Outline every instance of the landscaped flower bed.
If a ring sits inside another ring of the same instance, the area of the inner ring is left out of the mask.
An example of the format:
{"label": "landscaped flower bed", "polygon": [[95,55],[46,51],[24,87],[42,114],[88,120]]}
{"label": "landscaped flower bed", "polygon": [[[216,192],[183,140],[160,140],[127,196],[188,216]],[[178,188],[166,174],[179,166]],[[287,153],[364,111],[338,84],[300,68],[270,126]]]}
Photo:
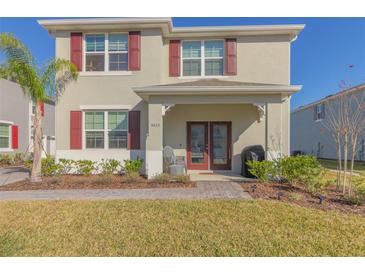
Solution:
{"label": "landscaped flower bed", "polygon": [[4,168],[11,167],[20,166],[24,165],[24,161],[25,155],[24,155],[21,153],[0,153],[0,168]]}
{"label": "landscaped flower bed", "polygon": [[335,180],[335,174],[330,175],[313,156],[297,156],[295,157],[285,157],[275,161],[249,162],[250,170],[258,179],[254,181],[242,184],[242,187],[254,198],[281,201],[311,208],[315,208],[325,210],[335,210],[350,213],[359,214],[365,216],[365,190],[364,179],[360,177],[353,177],[352,180],[356,187],[354,192],[350,195],[346,191],[346,195],[336,187]]}
{"label": "landscaped flower bed", "polygon": [[335,186],[333,185],[328,188],[325,195],[321,196],[324,198],[321,204],[320,199],[320,195],[311,194],[305,191],[304,187],[301,185],[291,186],[287,184],[274,182],[266,183],[262,183],[258,181],[254,181],[241,184],[242,188],[246,190],[254,199],[276,200],[282,202],[295,204],[306,207],[319,209],[327,211],[331,210],[335,210],[347,213],[352,213],[365,216],[365,204],[354,204],[349,201],[341,194],[337,191]]}
{"label": "landscaped flower bed", "polygon": [[[190,177],[186,175],[171,176],[165,173],[157,174],[149,180],[142,176],[140,172],[142,165],[142,159],[130,160],[125,160],[124,164],[114,159],[103,159],[98,162],[87,160],[80,160],[76,161],[68,159],[59,159],[57,164],[52,157],[42,158],[42,182],[32,183],[28,180],[0,186],[0,191],[42,190],[53,189],[122,189],[145,188],[163,188],[180,187],[187,188],[196,186],[196,183],[190,181]],[[30,171],[32,167],[32,161],[28,160],[24,164]]]}
{"label": "landscaped flower bed", "polygon": [[108,176],[98,175],[83,176],[79,175],[60,175],[62,176],[43,177],[41,183],[31,183],[27,180],[6,185],[0,186],[0,191],[11,191],[34,190],[59,189],[125,189],[148,188],[188,188],[195,187],[197,183],[189,181],[188,176],[185,181],[179,180],[175,180],[175,178],[171,177],[165,182],[149,180],[141,176],[137,177],[133,182],[126,180],[126,176],[118,175],[112,175]]}

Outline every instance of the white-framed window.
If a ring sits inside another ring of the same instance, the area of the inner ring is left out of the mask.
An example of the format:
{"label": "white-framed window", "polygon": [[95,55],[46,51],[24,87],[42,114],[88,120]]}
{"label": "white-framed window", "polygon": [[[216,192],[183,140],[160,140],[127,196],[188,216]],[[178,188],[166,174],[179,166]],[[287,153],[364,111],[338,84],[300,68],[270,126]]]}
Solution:
{"label": "white-framed window", "polygon": [[128,140],[128,111],[110,110],[112,111],[85,111],[84,114],[84,125],[85,147],[87,149],[120,149],[127,148]]}
{"label": "white-framed window", "polygon": [[324,106],[325,108],[324,104],[317,104],[315,107],[315,120],[318,121],[324,119]]}
{"label": "white-framed window", "polygon": [[182,53],[181,58],[182,76],[222,76],[224,72],[224,40],[204,40],[202,41],[182,41],[181,50]]}
{"label": "white-framed window", "polygon": [[0,148],[10,148],[10,125],[8,124],[0,124]]}
{"label": "white-framed window", "polygon": [[89,34],[85,33],[84,36],[84,71],[89,72],[97,72],[120,71],[128,71],[128,34],[124,33],[109,33]]}

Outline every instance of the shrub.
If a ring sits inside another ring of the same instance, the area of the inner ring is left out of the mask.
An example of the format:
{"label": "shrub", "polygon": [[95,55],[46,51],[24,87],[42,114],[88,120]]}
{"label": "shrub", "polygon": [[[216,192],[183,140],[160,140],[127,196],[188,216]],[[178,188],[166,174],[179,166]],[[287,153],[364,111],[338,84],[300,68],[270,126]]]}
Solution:
{"label": "shrub", "polygon": [[153,177],[152,181],[159,184],[166,184],[170,182],[171,180],[171,176],[169,174],[165,173],[160,173],[162,174],[159,174]]}
{"label": "shrub", "polygon": [[41,161],[41,170],[42,176],[51,176],[56,175],[59,168],[57,164],[55,163],[55,159],[49,156],[45,157],[47,158],[42,158]]}
{"label": "shrub", "polygon": [[31,173],[32,169],[33,161],[31,160],[27,160],[23,162],[25,163],[24,164],[25,168],[27,168]]}
{"label": "shrub", "polygon": [[352,203],[358,205],[365,204],[365,182],[361,179],[355,179],[355,181],[353,177],[354,188],[355,188],[353,195],[350,197],[345,198]]}
{"label": "shrub", "polygon": [[182,183],[184,184],[190,182],[190,176],[185,174],[180,174],[182,175],[178,175],[174,177],[175,181],[178,183]]}
{"label": "shrub", "polygon": [[74,166],[75,161],[74,160],[66,159],[59,159],[58,164],[58,169],[57,173],[61,175],[63,175],[71,173],[72,169]]}
{"label": "shrub", "polygon": [[0,154],[0,164],[5,165],[11,165],[12,163],[12,158],[10,154],[6,153],[2,154]]}
{"label": "shrub", "polygon": [[315,157],[307,155],[297,155],[299,156],[288,157],[284,157],[278,162],[280,167],[281,175],[289,184],[294,185],[298,183],[303,183],[307,191],[311,193],[321,192],[328,186],[328,182],[324,178],[325,169],[323,168]]}
{"label": "shrub", "polygon": [[249,172],[262,182],[268,182],[270,177],[274,177],[276,172],[275,165],[275,163],[271,161],[263,160],[265,161],[248,161],[247,164],[249,167]]}
{"label": "shrub", "polygon": [[125,160],[124,163],[124,170],[126,174],[128,174],[132,172],[136,172],[139,173],[143,163],[142,159],[137,159],[135,160]]}
{"label": "shrub", "polygon": [[120,162],[114,159],[106,159],[108,160],[102,159],[101,164],[100,162],[99,166],[101,170],[101,174],[104,175],[111,175],[117,172],[120,166]]}
{"label": "shrub", "polygon": [[132,171],[127,173],[126,174],[124,177],[124,181],[127,183],[131,183],[138,182],[139,180],[139,173],[137,172]]}
{"label": "shrub", "polygon": [[95,166],[95,162],[94,162],[90,160],[78,160],[77,162],[76,160],[77,172],[82,175],[88,176],[92,174],[92,172],[96,170]]}
{"label": "shrub", "polygon": [[22,163],[24,160],[24,154],[19,152],[18,152],[14,154],[13,157],[13,162],[16,163]]}

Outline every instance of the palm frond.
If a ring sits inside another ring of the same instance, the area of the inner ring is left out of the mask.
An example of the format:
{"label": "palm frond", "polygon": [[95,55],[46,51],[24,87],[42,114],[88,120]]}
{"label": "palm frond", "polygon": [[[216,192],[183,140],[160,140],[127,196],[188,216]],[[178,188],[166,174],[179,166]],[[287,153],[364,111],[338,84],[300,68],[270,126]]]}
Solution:
{"label": "palm frond", "polygon": [[23,90],[25,94],[26,94],[33,100],[37,101],[41,101],[44,99],[45,95],[44,89],[41,82],[38,77],[37,73],[31,65],[26,63],[13,60],[7,63],[8,71],[10,71],[12,79],[18,83]]}
{"label": "palm frond", "polygon": [[41,80],[42,84],[49,96],[53,97],[57,100],[63,93],[67,84],[78,79],[78,72],[76,67],[73,63],[68,60],[64,59],[55,59],[50,62],[44,72]]}
{"label": "palm frond", "polygon": [[0,33],[0,50],[6,57],[7,61],[12,61],[23,62],[30,65],[33,65],[34,63],[33,57],[31,53],[27,47],[19,40],[12,35],[14,34],[8,33]]}

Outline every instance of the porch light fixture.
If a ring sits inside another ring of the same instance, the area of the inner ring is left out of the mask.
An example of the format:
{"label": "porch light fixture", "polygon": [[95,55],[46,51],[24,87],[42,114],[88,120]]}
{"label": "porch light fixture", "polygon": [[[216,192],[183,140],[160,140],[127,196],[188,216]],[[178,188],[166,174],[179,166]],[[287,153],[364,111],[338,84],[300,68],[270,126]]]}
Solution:
{"label": "porch light fixture", "polygon": [[280,200],[281,200],[281,199],[284,195],[284,193],[282,192],[278,192],[277,195],[277,199]]}
{"label": "porch light fixture", "polygon": [[319,203],[322,204],[323,204],[324,200],[325,200],[325,196],[321,195],[319,195],[318,199],[319,197]]}

